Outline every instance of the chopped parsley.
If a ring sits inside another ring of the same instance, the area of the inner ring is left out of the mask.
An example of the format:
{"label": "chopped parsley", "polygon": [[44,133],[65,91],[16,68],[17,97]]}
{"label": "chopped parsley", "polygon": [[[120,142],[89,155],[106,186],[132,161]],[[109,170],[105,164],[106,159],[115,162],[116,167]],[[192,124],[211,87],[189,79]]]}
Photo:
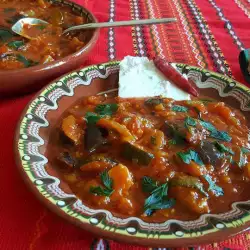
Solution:
{"label": "chopped parsley", "polygon": [[106,170],[100,174],[100,176],[102,183],[104,187],[100,186],[94,186],[96,187],[91,186],[90,188],[90,192],[93,194],[100,196],[110,196],[113,192],[114,191],[112,187],[113,185],[113,181],[110,177],[107,171]]}
{"label": "chopped parsley", "polygon": [[145,200],[144,207],[144,213],[148,216],[152,215],[154,211],[161,209],[165,209],[173,207],[175,204],[175,199],[172,199],[168,198],[168,183],[165,183],[161,185],[152,190],[150,196]]}
{"label": "chopped parsley", "polygon": [[20,48],[19,47],[23,46],[25,43],[22,41],[12,41],[7,44],[8,47],[16,50]]}
{"label": "chopped parsley", "polygon": [[220,131],[216,129],[216,127],[209,122],[203,121],[199,121],[199,122],[204,128],[210,132],[210,137],[224,141],[229,142],[233,139],[231,137],[227,132],[223,131]]}
{"label": "chopped parsley", "polygon": [[185,121],[184,122],[186,127],[191,126],[195,127],[197,124],[196,120],[194,118],[190,117],[186,117]]}
{"label": "chopped parsley", "polygon": [[141,179],[142,185],[142,190],[146,193],[150,193],[150,195],[146,199],[144,203],[144,213],[148,216],[152,215],[154,211],[161,209],[165,209],[173,207],[175,204],[175,199],[172,199],[168,198],[168,184],[167,182],[163,184],[160,185],[154,180],[150,177],[145,176]]}
{"label": "chopped parsley", "polygon": [[242,146],[241,151],[246,154],[250,153],[250,150],[244,147],[243,148]]}
{"label": "chopped parsley", "polygon": [[94,124],[100,120],[101,118],[102,117],[96,114],[97,113],[90,112],[86,112],[85,117],[86,120],[88,124]]}
{"label": "chopped parsley", "polygon": [[144,192],[148,192],[150,193],[155,189],[158,187],[157,181],[154,181],[151,177],[145,176],[144,177],[143,176],[141,180],[142,184],[142,189]]}
{"label": "chopped parsley", "polygon": [[35,27],[40,30],[44,30],[46,27],[47,26],[42,24],[40,25],[36,25]]}
{"label": "chopped parsley", "polygon": [[9,31],[5,29],[0,29],[0,42],[5,42],[9,40],[9,39],[13,37],[13,34]]}
{"label": "chopped parsley", "polygon": [[113,104],[100,104],[95,107],[95,112],[100,115],[103,116],[110,116],[118,110],[118,105],[115,103],[111,103]]}
{"label": "chopped parsley", "polygon": [[232,155],[234,155],[234,153],[231,148],[227,147],[224,145],[220,143],[216,142],[214,144],[218,151],[220,151],[222,153],[228,153]]}
{"label": "chopped parsley", "polygon": [[232,138],[228,133],[229,132],[224,131],[220,131],[216,130],[211,132],[210,136],[216,139],[217,139],[224,141],[229,142],[233,139]]}
{"label": "chopped parsley", "polygon": [[171,107],[171,110],[177,112],[187,112],[188,110],[188,108],[183,106],[177,105],[175,105]]}
{"label": "chopped parsley", "polygon": [[100,119],[106,116],[110,116],[117,111],[118,107],[118,105],[114,103],[115,104],[100,104],[95,107],[95,112],[97,113],[91,112],[86,112],[85,117],[86,120],[88,124],[93,124],[97,123]]}
{"label": "chopped parsley", "polygon": [[189,149],[191,150],[189,150],[185,152],[178,152],[177,155],[184,163],[188,164],[192,161],[196,162],[197,164],[203,166],[204,164],[199,155],[196,151]]}
{"label": "chopped parsley", "polygon": [[38,62],[34,62],[33,60],[28,59],[24,56],[20,54],[16,54],[15,56],[17,60],[23,63],[25,67],[28,67],[33,66],[38,64]]}
{"label": "chopped parsley", "polygon": [[222,188],[217,185],[216,184],[209,175],[205,175],[203,176],[208,183],[209,185],[208,191],[211,191],[209,190],[213,191],[216,196],[220,196],[224,195],[224,192]]}

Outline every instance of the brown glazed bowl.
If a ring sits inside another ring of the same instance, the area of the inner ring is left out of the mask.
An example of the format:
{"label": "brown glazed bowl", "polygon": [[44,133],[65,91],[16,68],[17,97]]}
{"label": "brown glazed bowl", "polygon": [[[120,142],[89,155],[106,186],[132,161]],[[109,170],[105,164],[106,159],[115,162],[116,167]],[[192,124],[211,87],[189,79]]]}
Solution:
{"label": "brown glazed bowl", "polygon": [[[86,38],[87,43],[82,49],[70,55],[63,58],[47,64],[42,64],[28,68],[21,69],[17,70],[0,70],[0,98],[7,96],[31,92],[37,90],[46,84],[51,80],[59,76],[77,68],[81,66],[85,59],[96,43],[99,35],[99,30],[98,29],[94,30],[84,31],[88,32]],[[88,10],[83,7],[68,0],[53,0],[52,3],[56,4],[70,7],[72,11],[82,16],[86,17],[87,22],[90,23],[97,22],[96,17]]]}
{"label": "brown glazed bowl", "polygon": [[[122,218],[118,215],[103,209],[94,209],[87,206],[74,195],[67,184],[61,180],[58,173],[52,164],[52,159],[48,157],[47,149],[56,128],[58,121],[64,112],[84,96],[94,95],[102,91],[117,87],[119,68],[119,62],[110,62],[105,64],[90,66],[59,78],[43,89],[28,105],[24,111],[16,131],[15,148],[15,155],[17,166],[25,181],[29,187],[42,202],[57,214],[86,230],[105,237],[129,243],[148,246],[163,247],[191,246],[219,241],[250,228],[250,201],[234,202],[231,206],[231,210],[220,214],[203,214],[198,219],[190,221],[168,220],[162,223],[148,223],[137,217]],[[205,95],[222,101],[242,111],[250,122],[250,90],[246,87],[229,78],[203,69],[181,64],[171,64],[176,68],[195,82],[201,95]]]}

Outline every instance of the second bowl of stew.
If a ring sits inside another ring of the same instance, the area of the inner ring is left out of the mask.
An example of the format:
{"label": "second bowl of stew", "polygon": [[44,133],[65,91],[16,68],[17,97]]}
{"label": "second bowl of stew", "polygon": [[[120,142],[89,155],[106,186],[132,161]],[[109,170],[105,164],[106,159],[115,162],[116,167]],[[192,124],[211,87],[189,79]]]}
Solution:
{"label": "second bowl of stew", "polygon": [[[47,81],[74,69],[80,66],[97,41],[99,30],[94,30],[80,31],[76,33],[70,33],[62,36],[63,30],[69,27],[86,23],[97,22],[93,14],[83,7],[67,0],[60,1],[38,0],[33,1],[29,0],[7,0],[0,3],[0,96],[30,91],[37,89],[48,82]],[[17,35],[11,31],[11,27],[15,22],[24,17],[32,17],[41,19],[48,22],[50,25],[30,25],[24,26],[24,32],[36,38],[30,40]]]}

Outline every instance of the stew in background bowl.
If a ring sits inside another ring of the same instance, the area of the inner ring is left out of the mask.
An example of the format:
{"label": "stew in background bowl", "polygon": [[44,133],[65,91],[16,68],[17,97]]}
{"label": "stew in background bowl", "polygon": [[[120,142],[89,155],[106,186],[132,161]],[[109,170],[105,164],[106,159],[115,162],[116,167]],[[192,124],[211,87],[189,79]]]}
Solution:
{"label": "stew in background bowl", "polygon": [[[98,34],[98,30],[90,30],[61,36],[62,31],[69,26],[92,22],[96,22],[96,18],[85,8],[73,3],[66,1],[51,1],[39,0],[35,1],[27,0],[18,1],[14,0],[0,2],[0,75],[1,79],[0,90],[0,95],[11,94],[18,90],[20,95],[20,90],[24,92],[31,91],[40,87],[50,79],[80,66],[96,42]],[[10,29],[13,24],[22,17],[36,17],[49,22],[49,26],[37,25],[24,26],[24,32],[32,35],[36,35],[36,39],[29,40],[14,34]]]}

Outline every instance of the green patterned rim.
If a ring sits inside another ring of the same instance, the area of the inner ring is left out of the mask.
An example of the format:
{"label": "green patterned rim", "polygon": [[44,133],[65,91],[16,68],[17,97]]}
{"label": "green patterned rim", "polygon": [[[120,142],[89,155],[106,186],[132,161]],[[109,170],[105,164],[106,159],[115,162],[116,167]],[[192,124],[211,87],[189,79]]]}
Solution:
{"label": "green patterned rim", "polygon": [[[58,103],[60,99],[66,96],[70,97],[74,96],[78,86],[90,85],[92,80],[96,78],[100,78],[105,79],[112,74],[119,72],[119,62],[111,62],[103,64],[90,66],[69,74],[53,82],[41,91],[28,106],[20,121],[20,125],[17,130],[17,135],[16,156],[17,162],[25,179],[39,197],[56,212],[82,227],[103,235],[109,237],[136,243],[141,244],[148,244],[157,246],[166,244],[170,245],[196,244],[199,242],[204,242],[211,241],[211,237],[220,239],[243,230],[245,228],[250,226],[250,201],[233,203],[231,211],[220,214],[203,214],[198,220],[190,221],[168,220],[163,223],[148,223],[139,218],[131,217],[125,219],[117,218],[109,211],[100,209],[98,210],[89,208],[82,203],[74,194],[65,193],[59,186],[60,181],[57,177],[49,175],[45,168],[48,161],[46,157],[41,151],[41,146],[44,145],[44,140],[39,133],[41,128],[49,128],[50,122],[46,117],[48,112],[56,112],[58,108]],[[172,65],[183,74],[185,74],[195,82],[198,88],[211,88],[216,89],[221,97],[232,97],[238,100],[243,111],[250,111],[250,90],[246,87],[235,81],[219,74],[195,67],[182,64],[173,64]]]}

